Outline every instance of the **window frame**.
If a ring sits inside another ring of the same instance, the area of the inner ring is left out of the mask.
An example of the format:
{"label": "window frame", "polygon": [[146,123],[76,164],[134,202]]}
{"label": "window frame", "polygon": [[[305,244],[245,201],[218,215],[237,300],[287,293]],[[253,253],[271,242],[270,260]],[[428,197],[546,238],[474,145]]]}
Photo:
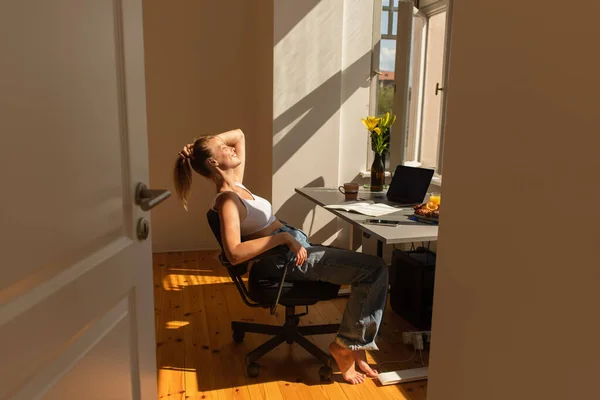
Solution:
{"label": "window frame", "polygon": [[[411,53],[413,46],[413,18],[418,17],[425,17],[425,31],[427,31],[429,17],[446,10],[446,33],[445,38],[442,85],[443,87],[441,109],[436,177],[440,182],[443,169],[443,150],[445,135],[446,112],[448,84],[448,62],[450,54],[450,48],[453,0],[440,0],[427,6],[417,9],[413,0],[399,0],[399,3],[412,3],[413,9],[409,24],[404,27],[406,32],[409,25],[411,32],[407,47],[406,38],[400,46],[404,46],[402,52],[396,51],[396,57],[394,70],[395,78],[394,112],[399,118],[392,131],[391,142],[401,144],[390,148],[390,165],[404,164],[407,160],[406,153],[408,137],[408,120],[411,112],[409,108],[410,103],[409,82],[411,78]],[[382,16],[382,11],[388,11],[388,29],[392,30],[394,13],[400,18],[400,7],[394,6],[394,0],[390,0],[390,5],[384,7],[381,0],[374,0],[373,24],[370,97],[369,106],[369,114],[374,116],[377,111],[378,91],[380,71],[381,40],[396,40],[396,50],[399,44],[398,35],[402,32],[398,21],[396,35],[381,34]],[[366,161],[365,170],[369,171],[374,157],[371,150],[367,135],[366,146]],[[423,115],[422,111],[424,96],[419,99],[417,118],[422,119]],[[406,89],[402,94],[398,89],[398,77],[402,74],[406,75],[401,83]],[[426,32],[421,51],[426,55],[428,38]],[[401,69],[401,74],[397,73],[400,63],[405,67]],[[424,79],[422,79],[420,91],[423,92]],[[419,68],[426,68],[425,62]],[[422,129],[422,121],[418,124]],[[417,143],[417,148],[421,145]]]}
{"label": "window frame", "polygon": [[[377,111],[379,76],[382,75],[380,68],[381,44],[382,37],[381,33],[382,17],[381,19],[382,5],[382,0],[373,0],[373,9],[372,50],[370,81],[369,115],[375,115]],[[370,171],[371,165],[373,161],[374,157],[371,150],[370,136],[367,133],[365,143],[366,150],[365,165],[365,171]],[[392,2],[393,5],[393,0],[389,0]]]}
{"label": "window frame", "polygon": [[449,87],[449,67],[450,49],[452,29],[452,16],[454,0],[441,0],[426,7],[423,7],[423,12],[429,17],[446,10],[446,30],[444,52],[443,75],[443,83],[442,102],[441,106],[442,112],[440,118],[440,134],[438,146],[438,159],[436,171],[436,178],[438,178],[440,183],[443,171],[443,153],[445,137],[445,131],[447,111],[447,95]]}
{"label": "window frame", "polygon": [[[415,130],[416,134],[414,140],[409,137],[409,132],[410,126],[407,126],[406,136],[407,136],[405,149],[403,153],[403,162],[405,162],[407,157],[406,151],[412,148],[415,153],[419,154],[422,144],[422,132],[425,82],[427,45],[428,17],[421,10],[415,9],[413,15],[413,19],[421,19],[423,24],[420,41],[420,51],[418,64],[419,72],[419,81],[417,86],[418,92],[415,94],[420,97],[413,103],[415,95],[414,86],[409,93],[409,107],[407,119],[409,124],[414,123],[416,126]],[[415,31],[415,26],[413,23],[413,46],[411,50],[411,57],[414,57],[415,43],[414,37]],[[411,81],[414,79],[413,70],[411,70]],[[413,113],[412,107],[416,108]]]}

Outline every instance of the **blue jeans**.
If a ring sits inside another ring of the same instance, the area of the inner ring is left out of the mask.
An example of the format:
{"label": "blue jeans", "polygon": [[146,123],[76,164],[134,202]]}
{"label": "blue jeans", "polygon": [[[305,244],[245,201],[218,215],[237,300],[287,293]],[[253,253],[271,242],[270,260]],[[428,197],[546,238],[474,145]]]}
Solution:
{"label": "blue jeans", "polygon": [[279,257],[276,263],[279,270],[285,266],[284,262],[290,263],[287,276],[292,281],[306,280],[313,281],[322,281],[340,285],[352,285],[351,293],[341,321],[338,333],[335,340],[340,346],[352,350],[378,350],[375,339],[379,330],[387,300],[388,284],[388,269],[382,258],[349,250],[310,244],[304,231],[285,225],[273,233],[287,232],[295,238],[307,251],[307,260],[300,266],[295,266],[295,254],[289,250],[284,257]]}

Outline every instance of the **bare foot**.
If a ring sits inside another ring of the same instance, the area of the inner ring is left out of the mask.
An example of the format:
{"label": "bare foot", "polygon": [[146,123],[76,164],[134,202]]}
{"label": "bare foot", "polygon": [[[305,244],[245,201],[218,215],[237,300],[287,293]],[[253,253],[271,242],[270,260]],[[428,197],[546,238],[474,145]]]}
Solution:
{"label": "bare foot", "polygon": [[329,347],[330,353],[334,358],[341,372],[344,379],[350,383],[355,384],[359,384],[365,381],[365,375],[355,370],[355,360],[352,351],[344,348],[334,342]]}
{"label": "bare foot", "polygon": [[353,352],[353,356],[355,360],[356,366],[361,370],[366,373],[368,377],[374,378],[378,376],[378,372],[370,367],[367,361],[366,356],[366,350],[358,350]]}

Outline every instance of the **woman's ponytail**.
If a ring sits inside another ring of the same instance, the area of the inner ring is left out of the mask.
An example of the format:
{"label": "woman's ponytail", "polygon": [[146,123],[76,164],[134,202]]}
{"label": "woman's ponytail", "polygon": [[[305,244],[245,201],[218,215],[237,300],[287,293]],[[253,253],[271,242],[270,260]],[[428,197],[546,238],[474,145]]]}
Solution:
{"label": "woman's ponytail", "polygon": [[193,144],[186,145],[187,151],[180,152],[174,168],[173,177],[175,190],[182,203],[187,212],[188,199],[191,191],[192,179],[192,170],[210,179],[212,173],[206,164],[206,160],[213,156],[208,147],[208,143],[214,136],[210,135],[206,135],[195,140]]}
{"label": "woman's ponytail", "polygon": [[189,162],[189,159],[183,159],[179,156],[175,165],[173,176],[175,190],[182,203],[185,210],[187,210],[188,199],[190,194],[192,182],[192,169]]}

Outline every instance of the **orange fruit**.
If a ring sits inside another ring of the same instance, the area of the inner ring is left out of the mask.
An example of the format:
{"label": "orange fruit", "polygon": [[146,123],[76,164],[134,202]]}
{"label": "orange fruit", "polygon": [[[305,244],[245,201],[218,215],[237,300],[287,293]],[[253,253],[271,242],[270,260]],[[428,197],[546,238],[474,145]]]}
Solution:
{"label": "orange fruit", "polygon": [[430,210],[434,211],[438,209],[438,205],[436,203],[432,202],[428,202],[426,205],[426,208]]}

